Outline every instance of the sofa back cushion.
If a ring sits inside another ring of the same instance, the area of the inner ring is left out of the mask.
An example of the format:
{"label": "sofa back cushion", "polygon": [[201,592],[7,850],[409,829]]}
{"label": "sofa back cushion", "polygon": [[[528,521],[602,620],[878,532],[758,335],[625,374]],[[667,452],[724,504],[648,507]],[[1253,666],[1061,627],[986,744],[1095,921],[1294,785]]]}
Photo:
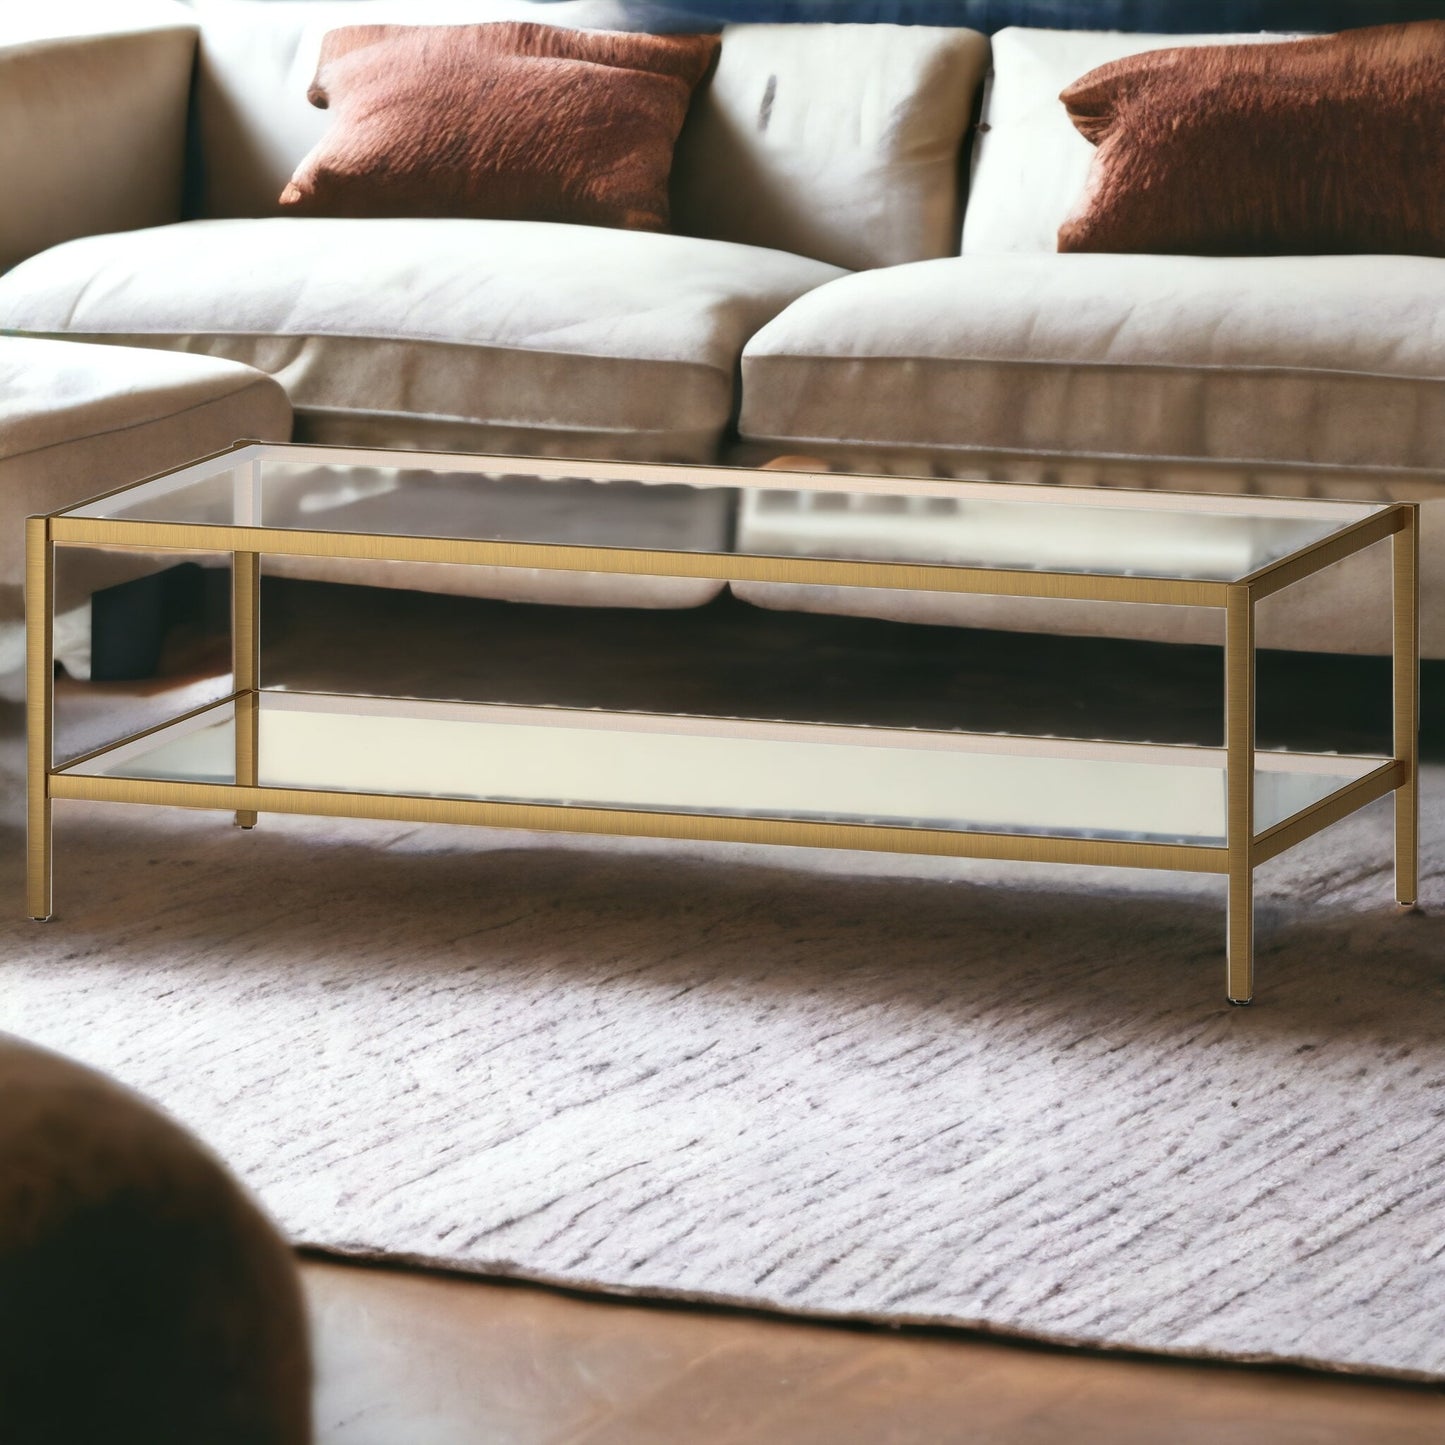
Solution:
{"label": "sofa back cushion", "polygon": [[[440,24],[531,19],[540,6],[506,0],[189,0],[202,28],[192,121],[189,212],[203,218],[259,217],[279,213],[279,196],[304,156],[317,145],[332,121],[327,112],[311,105],[307,93],[317,72],[323,36],[333,29],[362,24]],[[545,7],[559,24],[600,25],[593,17],[614,10],[606,1],[568,0]]]}
{"label": "sofa back cushion", "polygon": [[48,247],[80,235],[160,224],[178,219],[181,203],[184,130],[197,30],[189,10],[171,0],[123,0],[11,5],[0,2],[0,272]]}
{"label": "sofa back cushion", "polygon": [[962,145],[988,58],[987,40],[972,30],[882,25],[739,25],[726,27],[717,70],[701,93],[679,143],[674,174],[674,224],[686,233],[780,248],[855,270],[940,257],[957,251]]}
{"label": "sofa back cushion", "polygon": [[[957,250],[960,152],[987,58],[987,42],[975,32],[917,26],[728,26],[716,74],[697,92],[673,168],[674,230],[766,246],[853,268],[938,257]],[[520,0],[191,0],[203,30],[196,94],[190,213],[215,218],[276,215],[281,191],[328,126],[327,116],[306,100],[326,31],[353,24],[440,24],[523,19],[596,29],[677,29],[660,10],[624,0],[565,0],[537,5]]]}
{"label": "sofa back cushion", "polygon": [[978,135],[974,143],[969,199],[962,230],[962,250],[967,253],[1055,252],[1059,229],[1077,205],[1086,184],[1096,149],[1075,127],[1059,94],[1094,68],[1147,51],[1184,46],[1279,41],[1285,35],[1152,35],[1010,28],[993,37],[993,74],[986,88]]}

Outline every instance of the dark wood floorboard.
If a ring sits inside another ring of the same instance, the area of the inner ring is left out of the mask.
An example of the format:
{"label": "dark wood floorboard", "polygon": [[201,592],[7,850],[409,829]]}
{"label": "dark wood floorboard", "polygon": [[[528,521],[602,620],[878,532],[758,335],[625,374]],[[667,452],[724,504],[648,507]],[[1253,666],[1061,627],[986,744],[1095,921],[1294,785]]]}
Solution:
{"label": "dark wood floorboard", "polygon": [[303,1266],[318,1340],[318,1445],[775,1445],[1438,1445],[1445,1436],[1445,1396],[1438,1391],[1290,1372],[1099,1356],[938,1334],[853,1329],[753,1315],[581,1298],[540,1288],[312,1261]]}

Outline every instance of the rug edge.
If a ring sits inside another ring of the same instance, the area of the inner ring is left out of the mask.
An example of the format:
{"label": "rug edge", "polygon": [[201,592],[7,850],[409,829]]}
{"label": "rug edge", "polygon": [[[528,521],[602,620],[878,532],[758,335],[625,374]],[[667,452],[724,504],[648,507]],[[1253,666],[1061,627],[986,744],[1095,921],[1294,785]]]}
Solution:
{"label": "rug edge", "polygon": [[365,1246],[312,1243],[303,1239],[291,1242],[301,1257],[436,1273],[460,1279],[534,1285],[571,1294],[615,1301],[652,1301],[775,1316],[815,1324],[861,1325],[878,1330],[917,1328],[980,1336],[1002,1343],[1022,1343],[1141,1362],[1181,1362],[1255,1369],[1296,1369],[1330,1377],[1430,1387],[1445,1387],[1445,1370],[1437,1372],[1380,1364],[1359,1364],[1310,1356],[1267,1353],[1233,1354],[1205,1349],[1146,1347],[1103,1338],[1026,1328],[953,1316],[899,1313],[882,1316],[865,1312],[816,1309],[777,1303],[769,1299],[657,1286],[634,1286],[563,1277],[498,1261],[476,1266],[420,1253],[384,1251]]}

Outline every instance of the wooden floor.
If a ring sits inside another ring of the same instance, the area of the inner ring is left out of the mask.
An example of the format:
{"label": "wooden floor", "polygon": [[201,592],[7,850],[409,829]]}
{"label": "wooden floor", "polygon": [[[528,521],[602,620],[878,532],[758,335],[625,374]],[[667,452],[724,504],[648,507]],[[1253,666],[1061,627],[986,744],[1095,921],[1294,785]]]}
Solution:
{"label": "wooden floor", "polygon": [[[318,1345],[318,1445],[887,1445],[1439,1445],[1445,1441],[1445,1391],[1336,1377],[1076,1353],[948,1334],[846,1328],[738,1313],[590,1299],[524,1286],[313,1261],[305,1265]],[[725,601],[692,614],[572,612],[267,580],[266,681],[302,688],[380,690],[465,698],[1041,732],[1216,744],[1220,734],[1220,663],[1218,650],[984,633],[760,613]],[[1384,659],[1326,659],[1271,654],[1261,662],[1260,743],[1358,751],[1384,746],[1389,740],[1389,675]],[[1425,751],[1445,757],[1445,663],[1426,668]]]}
{"label": "wooden floor", "polygon": [[1438,1445],[1445,1437],[1445,1392],[1285,1372],[1080,1354],[953,1336],[835,1327],[760,1316],[581,1298],[539,1288],[310,1261],[304,1270],[313,1311],[318,1358],[318,1445],[753,1445],[1310,1445]]}

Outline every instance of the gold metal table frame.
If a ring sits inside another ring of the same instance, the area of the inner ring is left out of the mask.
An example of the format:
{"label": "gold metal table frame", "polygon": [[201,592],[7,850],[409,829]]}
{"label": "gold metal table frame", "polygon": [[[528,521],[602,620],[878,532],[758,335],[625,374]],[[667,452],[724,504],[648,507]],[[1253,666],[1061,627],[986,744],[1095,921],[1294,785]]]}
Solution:
{"label": "gold metal table frame", "polygon": [[[218,455],[237,469],[237,523],[215,525],[74,515],[77,510],[146,485],[141,481],[57,513],[28,518],[26,536],[27,706],[27,907],[38,922],[52,917],[52,803],[56,798],[153,804],[233,811],[237,825],[250,829],[261,812],[458,823],[541,830],[788,845],[1216,873],[1228,878],[1226,998],[1237,1006],[1253,1000],[1253,888],[1256,867],[1380,797],[1394,794],[1396,899],[1404,907],[1416,904],[1418,872],[1419,506],[1395,502],[1234,582],[804,557],[652,550],[261,526],[257,505],[263,456],[318,458],[331,465],[379,465],[567,477],[748,486],[761,474],[739,469],[249,444]],[[273,786],[259,784],[259,577],[263,554],[435,563],[1195,606],[1224,612],[1226,836],[1221,846],[722,815]],[[233,692],[218,702],[235,704],[234,784],[83,775],[67,770],[177,722],[174,718],[56,766],[54,759],[54,579],[56,546],[232,554]],[[1393,546],[1393,756],[1275,826],[1255,830],[1256,608],[1259,601],[1387,538]],[[769,485],[897,490],[908,478],[770,472]],[[1094,489],[1047,487],[1050,496]],[[1021,495],[1041,489],[1015,483]]]}

